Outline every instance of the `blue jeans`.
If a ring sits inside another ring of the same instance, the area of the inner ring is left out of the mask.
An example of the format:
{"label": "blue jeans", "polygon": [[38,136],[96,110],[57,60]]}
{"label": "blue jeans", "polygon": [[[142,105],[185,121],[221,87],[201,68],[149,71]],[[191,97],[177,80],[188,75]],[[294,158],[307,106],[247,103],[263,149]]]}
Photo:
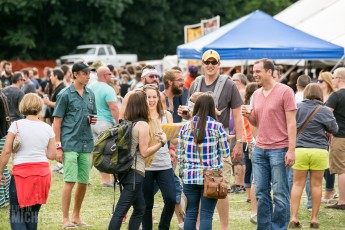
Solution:
{"label": "blue jeans", "polygon": [[[132,170],[131,170],[120,182],[123,187],[120,197],[116,205],[116,207],[109,224],[109,230],[120,230],[123,218],[124,218],[131,206],[133,206],[133,212],[129,220],[128,229],[138,230],[142,221],[143,216],[145,211],[145,203],[144,196],[142,190],[142,186],[144,179],[144,177]],[[117,178],[122,178],[124,174],[119,174]]]}
{"label": "blue jeans", "polygon": [[[306,207],[307,209],[311,209],[312,207],[312,198],[310,186],[310,172],[308,172],[306,180],[305,190],[307,195],[307,203]],[[291,167],[289,170],[289,191],[291,195],[291,193],[293,182],[293,170]]]}
{"label": "blue jeans", "polygon": [[204,187],[203,185],[189,184],[183,184],[183,191],[188,201],[187,206],[186,212],[186,216],[184,222],[184,229],[189,230],[196,230],[196,224],[199,208],[199,204],[201,200],[200,215],[200,225],[199,230],[208,230],[212,229],[212,221],[214,210],[218,200],[216,199],[211,199],[203,197],[203,193]]}
{"label": "blue jeans", "polygon": [[329,168],[325,170],[324,174],[325,182],[326,180],[325,189],[327,191],[332,191],[334,190],[335,178],[335,174],[330,174],[330,172]]}
{"label": "blue jeans", "polygon": [[[287,230],[290,218],[290,198],[288,184],[289,169],[285,167],[285,156],[288,148],[269,150],[255,147],[253,151],[252,161],[255,178],[255,184],[257,203],[258,208],[257,213],[257,229],[264,229],[268,230],[273,229],[273,230],[282,229]],[[271,194],[271,183],[272,185],[274,205],[274,210],[273,208]]]}
{"label": "blue jeans", "polygon": [[20,208],[17,197],[17,195],[14,176],[11,177],[9,192],[10,191],[9,197],[10,201],[10,219],[11,229],[14,230],[36,230],[37,228],[38,220],[38,216],[41,205],[39,204],[23,208]]}
{"label": "blue jeans", "polygon": [[164,207],[162,211],[158,229],[170,229],[170,223],[173,216],[176,202],[176,191],[173,172],[170,168],[166,170],[152,171],[145,171],[145,177],[144,182],[145,186],[142,188],[144,196],[146,206],[145,213],[143,218],[142,225],[143,230],[152,230],[152,211],[154,203],[154,182],[156,181],[158,186],[161,191],[164,203]]}
{"label": "blue jeans", "polygon": [[[181,182],[178,176],[176,176],[174,169],[173,167],[172,169],[172,173],[173,171],[175,185],[176,191],[176,204],[180,204],[181,200],[182,191],[182,187]],[[154,194],[155,196],[158,191],[159,191],[159,187],[156,181],[154,183]]]}
{"label": "blue jeans", "polygon": [[247,143],[243,143],[243,149],[245,165],[244,185],[245,188],[249,188],[251,187],[252,179],[252,162],[250,158],[249,160],[248,148],[246,151],[247,145]]}

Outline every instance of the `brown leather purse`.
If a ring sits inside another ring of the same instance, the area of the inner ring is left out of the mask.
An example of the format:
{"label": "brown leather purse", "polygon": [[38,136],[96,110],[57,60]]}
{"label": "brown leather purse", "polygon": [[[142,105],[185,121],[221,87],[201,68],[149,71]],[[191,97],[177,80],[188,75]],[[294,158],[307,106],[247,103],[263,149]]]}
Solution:
{"label": "brown leather purse", "polygon": [[[204,189],[203,196],[207,198],[214,199],[223,199],[227,197],[227,187],[226,185],[223,181],[222,171],[219,169],[203,169],[204,179]],[[197,141],[197,139],[194,128],[193,121],[191,121],[191,127],[194,139],[197,149],[199,155],[199,159],[202,166],[203,166],[203,162],[202,159]]]}

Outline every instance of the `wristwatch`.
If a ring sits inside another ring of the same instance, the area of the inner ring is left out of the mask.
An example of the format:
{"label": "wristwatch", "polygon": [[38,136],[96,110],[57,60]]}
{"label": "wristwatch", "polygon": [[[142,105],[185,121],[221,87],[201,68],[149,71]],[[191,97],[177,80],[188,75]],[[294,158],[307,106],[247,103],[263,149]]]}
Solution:
{"label": "wristwatch", "polygon": [[165,145],[165,143],[161,140],[160,142],[163,148]]}

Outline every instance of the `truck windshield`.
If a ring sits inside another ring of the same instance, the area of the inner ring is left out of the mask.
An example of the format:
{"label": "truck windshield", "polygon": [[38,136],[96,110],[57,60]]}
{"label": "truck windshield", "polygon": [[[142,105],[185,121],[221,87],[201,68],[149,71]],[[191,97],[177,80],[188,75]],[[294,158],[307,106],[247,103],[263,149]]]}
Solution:
{"label": "truck windshield", "polygon": [[95,54],[96,50],[96,48],[77,48],[70,53],[72,54]]}

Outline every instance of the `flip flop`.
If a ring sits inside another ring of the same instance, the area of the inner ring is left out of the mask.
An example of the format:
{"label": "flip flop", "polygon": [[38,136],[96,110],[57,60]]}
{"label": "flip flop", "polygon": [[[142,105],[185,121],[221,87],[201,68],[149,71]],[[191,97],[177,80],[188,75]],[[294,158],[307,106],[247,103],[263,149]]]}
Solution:
{"label": "flip flop", "polygon": [[68,223],[63,225],[63,229],[69,229],[76,228],[76,225],[72,223]]}
{"label": "flip flop", "polygon": [[79,227],[89,227],[93,226],[86,223],[83,221],[79,222],[78,223],[76,222],[72,222],[73,224]]}
{"label": "flip flop", "polygon": [[325,208],[329,208],[341,210],[345,210],[345,204],[338,204],[338,202],[332,205],[326,206],[325,207]]}

